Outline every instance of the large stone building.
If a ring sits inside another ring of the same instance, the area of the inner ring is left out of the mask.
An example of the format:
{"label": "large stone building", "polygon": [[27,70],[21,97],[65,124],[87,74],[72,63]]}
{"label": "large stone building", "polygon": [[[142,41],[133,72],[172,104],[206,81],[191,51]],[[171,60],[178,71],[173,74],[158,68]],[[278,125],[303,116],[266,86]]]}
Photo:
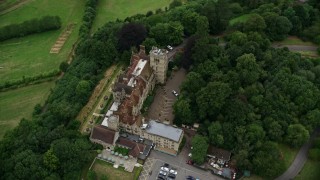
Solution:
{"label": "large stone building", "polygon": [[[150,52],[150,56],[146,55],[144,46],[140,46],[140,51],[132,55],[130,62],[130,65],[125,72],[120,75],[114,85],[113,90],[113,95],[114,101],[111,107],[107,113],[102,125],[107,127],[115,131],[122,131],[137,135],[143,138],[149,139],[155,142],[156,146],[156,149],[170,154],[176,155],[178,151],[178,148],[183,136],[183,131],[177,128],[172,127],[168,125],[163,125],[155,121],[145,122],[145,118],[142,116],[140,111],[144,102],[148,95],[154,88],[156,83],[165,84],[168,65],[168,59],[166,50],[153,47]],[[158,133],[160,128],[163,133]],[[168,131],[169,136],[166,135],[166,131]]]}

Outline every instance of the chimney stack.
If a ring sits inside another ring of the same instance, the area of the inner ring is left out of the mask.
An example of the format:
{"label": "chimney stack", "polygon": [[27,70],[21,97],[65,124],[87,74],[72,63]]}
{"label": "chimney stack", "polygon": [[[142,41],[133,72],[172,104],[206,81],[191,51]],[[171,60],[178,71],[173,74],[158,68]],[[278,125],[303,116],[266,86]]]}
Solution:
{"label": "chimney stack", "polygon": [[140,51],[139,49],[139,55],[145,55],[145,46],[144,45],[140,45],[139,47]]}

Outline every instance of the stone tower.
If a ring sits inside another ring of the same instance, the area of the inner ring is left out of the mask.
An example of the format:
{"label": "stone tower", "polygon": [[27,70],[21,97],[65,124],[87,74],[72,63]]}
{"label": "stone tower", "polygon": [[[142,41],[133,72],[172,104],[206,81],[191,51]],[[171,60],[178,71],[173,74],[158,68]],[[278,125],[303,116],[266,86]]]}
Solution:
{"label": "stone tower", "polygon": [[164,84],[166,80],[166,76],[168,67],[168,62],[167,51],[164,49],[159,49],[156,47],[152,47],[152,49],[149,54],[150,58],[150,65],[152,69],[153,69],[155,73],[156,81],[159,83]]}

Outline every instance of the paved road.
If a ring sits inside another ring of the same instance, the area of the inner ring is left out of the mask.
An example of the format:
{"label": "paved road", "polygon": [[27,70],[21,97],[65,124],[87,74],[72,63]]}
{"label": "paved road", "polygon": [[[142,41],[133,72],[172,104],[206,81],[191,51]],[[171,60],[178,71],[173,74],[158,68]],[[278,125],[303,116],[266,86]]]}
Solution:
{"label": "paved road", "polygon": [[300,149],[295,159],[291,165],[284,174],[275,179],[278,180],[287,180],[294,179],[294,177],[296,177],[302,169],[307,159],[307,157],[308,151],[312,144],[313,139],[319,135],[320,133],[320,127],[318,128],[317,128],[311,136],[308,142],[305,143]]}
{"label": "paved road", "polygon": [[317,51],[317,46],[313,46],[299,45],[285,45],[273,44],[272,47],[277,48],[281,48],[286,47],[291,51]]}

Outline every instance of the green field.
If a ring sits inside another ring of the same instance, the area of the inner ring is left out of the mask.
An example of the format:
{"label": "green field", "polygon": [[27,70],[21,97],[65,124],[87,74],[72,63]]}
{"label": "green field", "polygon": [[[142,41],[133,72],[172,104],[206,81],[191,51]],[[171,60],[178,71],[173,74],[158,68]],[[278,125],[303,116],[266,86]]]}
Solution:
{"label": "green field", "polygon": [[233,24],[247,21],[253,14],[246,14],[242,15],[233,19],[232,18],[229,22],[229,25],[233,25]]}
{"label": "green field", "polygon": [[[62,21],[62,27],[60,30],[47,32],[31,35],[21,38],[12,39],[4,42],[0,42],[0,84],[8,80],[13,80],[20,79],[24,76],[31,76],[58,69],[60,63],[66,60],[74,42],[76,42],[78,35],[78,30],[80,26],[84,10],[85,0],[67,0],[69,1],[61,0],[52,1],[48,0],[34,0],[16,10],[1,16],[0,27],[13,23],[19,23],[32,18],[48,15],[57,15],[61,17]],[[72,33],[64,45],[59,54],[50,54],[49,52],[62,31],[68,23],[77,23]]]}
{"label": "green field", "polygon": [[30,119],[33,111],[34,106],[38,103],[43,104],[50,92],[50,88],[54,87],[54,82],[47,82],[45,83],[37,84],[5,92],[1,92],[0,95],[0,140],[4,134],[7,130],[12,129],[17,125],[22,118]]}
{"label": "green field", "polygon": [[167,8],[172,0],[99,0],[98,6],[97,9],[97,16],[93,25],[93,30],[96,31],[99,27],[103,26],[106,22],[111,21],[118,19],[124,19],[129,16],[131,16],[137,14],[144,14],[150,10],[154,11],[159,8],[163,8],[167,6]]}
{"label": "green field", "polygon": [[21,1],[23,0],[3,0],[1,1],[0,2],[0,12],[8,8],[9,8],[14,5],[20,2]]}
{"label": "green field", "polygon": [[296,176],[295,180],[318,180],[320,176],[320,161],[313,161],[308,159],[304,166],[302,170],[299,174],[300,175]]}

